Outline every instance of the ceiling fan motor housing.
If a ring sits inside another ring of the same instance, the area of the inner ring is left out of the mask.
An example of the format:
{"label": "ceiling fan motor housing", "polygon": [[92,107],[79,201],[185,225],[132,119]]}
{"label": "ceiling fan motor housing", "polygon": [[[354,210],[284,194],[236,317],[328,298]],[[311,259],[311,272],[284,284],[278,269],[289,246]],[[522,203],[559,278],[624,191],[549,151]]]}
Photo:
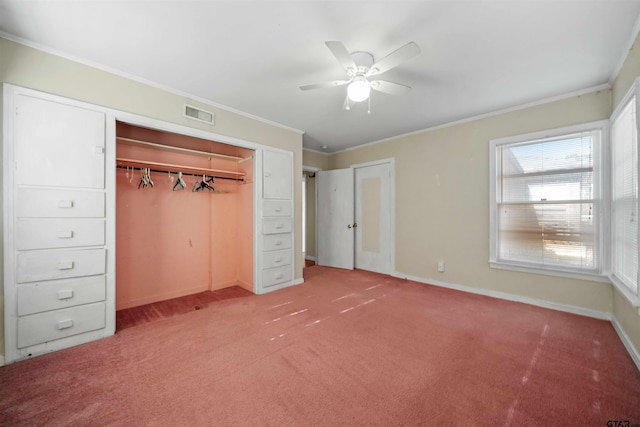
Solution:
{"label": "ceiling fan motor housing", "polygon": [[358,51],[350,54],[351,58],[357,67],[354,71],[350,70],[348,72],[349,77],[353,77],[357,75],[365,75],[372,65],[373,65],[374,61],[373,55],[367,52],[362,52]]}

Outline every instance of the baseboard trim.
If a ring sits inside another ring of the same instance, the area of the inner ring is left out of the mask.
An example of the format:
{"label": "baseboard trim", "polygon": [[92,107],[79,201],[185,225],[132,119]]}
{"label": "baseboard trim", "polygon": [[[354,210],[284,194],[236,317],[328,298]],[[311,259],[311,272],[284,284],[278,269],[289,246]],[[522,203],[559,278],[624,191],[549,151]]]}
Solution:
{"label": "baseboard trim", "polygon": [[623,329],[613,314],[611,317],[611,322],[615,331],[618,335],[626,349],[630,355],[638,370],[640,371],[640,355],[631,342],[628,336]]}
{"label": "baseboard trim", "polygon": [[398,272],[394,272],[391,276],[417,282],[481,295],[542,307],[598,319],[611,321],[612,317],[610,313],[574,306],[558,303],[551,302],[535,298],[478,288],[431,279],[423,278]]}
{"label": "baseboard trim", "polygon": [[293,285],[298,285],[304,283],[304,278],[298,278],[300,279],[295,279],[293,283]]}
{"label": "baseboard trim", "polygon": [[5,364],[5,357],[0,355],[0,366],[4,366]]}

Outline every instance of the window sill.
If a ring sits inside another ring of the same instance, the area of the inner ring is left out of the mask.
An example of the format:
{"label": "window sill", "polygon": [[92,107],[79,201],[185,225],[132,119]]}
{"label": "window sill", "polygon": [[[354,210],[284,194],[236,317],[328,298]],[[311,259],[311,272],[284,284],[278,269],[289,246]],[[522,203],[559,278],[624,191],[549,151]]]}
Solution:
{"label": "window sill", "polygon": [[606,283],[612,283],[610,279],[606,275],[595,273],[589,273],[572,270],[552,269],[521,264],[502,261],[489,261],[489,263],[491,268],[516,271],[521,272],[537,274],[574,279],[575,279]]}

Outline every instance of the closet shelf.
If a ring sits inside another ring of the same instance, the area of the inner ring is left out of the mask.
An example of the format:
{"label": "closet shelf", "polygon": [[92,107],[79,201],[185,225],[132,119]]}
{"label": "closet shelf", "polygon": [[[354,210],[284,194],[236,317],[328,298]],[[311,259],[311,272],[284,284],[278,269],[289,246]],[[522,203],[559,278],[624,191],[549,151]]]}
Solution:
{"label": "closet shelf", "polygon": [[124,158],[116,158],[117,166],[128,166],[136,168],[146,168],[159,169],[166,172],[180,172],[194,174],[203,174],[209,176],[228,178],[240,178],[244,176],[245,172],[237,172],[218,169],[213,169],[196,167],[164,163],[140,160]]}
{"label": "closet shelf", "polygon": [[168,151],[185,153],[208,157],[216,157],[235,160],[240,163],[253,158],[253,156],[251,156],[244,158],[237,156],[227,155],[215,153],[172,146],[144,141],[130,138],[120,137],[115,138],[120,142],[122,142],[128,145],[139,145],[146,146]]}

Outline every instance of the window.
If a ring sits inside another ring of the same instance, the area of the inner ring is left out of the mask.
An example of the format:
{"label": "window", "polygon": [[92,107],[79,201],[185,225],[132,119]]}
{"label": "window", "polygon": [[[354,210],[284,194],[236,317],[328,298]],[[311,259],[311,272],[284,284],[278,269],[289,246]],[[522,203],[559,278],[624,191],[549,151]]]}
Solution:
{"label": "window", "polygon": [[621,108],[613,115],[611,123],[611,159],[612,205],[611,245],[612,251],[612,281],[626,293],[631,293],[637,300],[638,292],[638,166],[636,99],[634,90],[621,104]]}
{"label": "window", "polygon": [[600,169],[601,158],[600,153],[606,122],[597,122],[539,133],[499,139],[491,142],[492,179],[491,186],[491,266],[509,268],[509,267],[592,275],[599,275],[602,267],[601,252],[601,215],[602,205]]}

